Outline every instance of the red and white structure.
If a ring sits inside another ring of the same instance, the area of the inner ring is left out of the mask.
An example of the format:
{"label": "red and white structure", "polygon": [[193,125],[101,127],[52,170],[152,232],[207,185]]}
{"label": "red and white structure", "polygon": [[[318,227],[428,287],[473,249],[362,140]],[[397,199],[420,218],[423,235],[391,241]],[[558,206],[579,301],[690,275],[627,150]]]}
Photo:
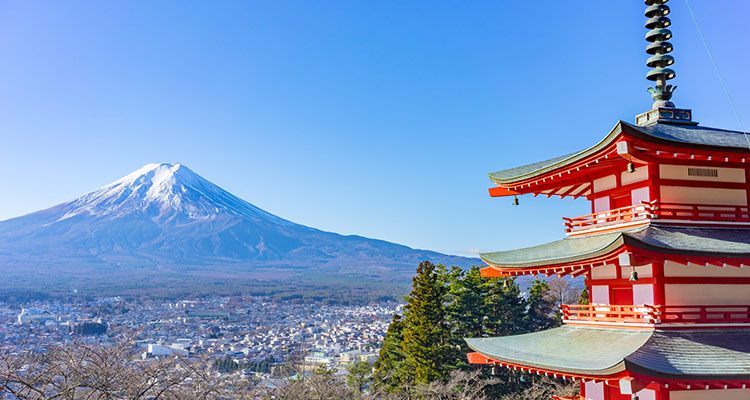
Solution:
{"label": "red and white structure", "polygon": [[620,121],[598,144],[574,154],[490,174],[496,186],[488,190],[493,197],[532,195],[584,198],[591,202],[591,214],[563,219],[565,239],[525,249],[481,254],[488,266],[481,272],[488,277],[510,277],[522,275],[583,276],[590,295],[590,304],[562,305],[564,326],[545,331],[506,337],[466,339],[475,352],[468,355],[471,363],[501,366],[580,382],[580,399],[599,400],[641,399],[648,400],[750,399],[750,191],[750,150],[746,133],[703,127],[692,121],[691,110],[675,108],[669,100],[673,88],[665,82],[674,76],[665,48],[670,50],[666,1],[646,0],[652,41],[657,59],[649,58],[649,78],[656,81],[654,109],[636,117],[636,124]]}

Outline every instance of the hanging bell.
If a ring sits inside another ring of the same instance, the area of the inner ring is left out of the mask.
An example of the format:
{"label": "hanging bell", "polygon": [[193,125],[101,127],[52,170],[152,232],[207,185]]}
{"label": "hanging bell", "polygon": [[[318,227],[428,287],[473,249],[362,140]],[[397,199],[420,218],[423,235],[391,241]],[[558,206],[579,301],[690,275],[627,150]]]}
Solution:
{"label": "hanging bell", "polygon": [[633,163],[631,162],[630,161],[627,165],[627,172],[630,173],[634,173],[635,171],[635,167]]}
{"label": "hanging bell", "polygon": [[638,274],[635,270],[636,269],[633,269],[630,275],[629,281],[639,281]]}
{"label": "hanging bell", "polygon": [[503,284],[502,284],[504,289],[507,289],[509,286],[509,282],[508,278],[504,278],[503,280]]}
{"label": "hanging bell", "polygon": [[491,374],[492,376],[496,376],[500,374],[500,367],[498,365],[494,365],[491,370]]}
{"label": "hanging bell", "polygon": [[513,206],[517,206],[519,205],[519,201],[517,197],[518,196],[514,196],[514,198],[512,204]]}

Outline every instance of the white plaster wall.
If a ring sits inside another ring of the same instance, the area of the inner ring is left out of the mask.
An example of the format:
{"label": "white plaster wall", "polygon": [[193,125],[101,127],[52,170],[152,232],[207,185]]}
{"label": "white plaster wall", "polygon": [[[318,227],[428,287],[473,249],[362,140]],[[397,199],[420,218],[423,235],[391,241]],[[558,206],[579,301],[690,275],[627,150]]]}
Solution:
{"label": "white plaster wall", "polygon": [[633,297],[634,305],[654,305],[653,290],[653,284],[634,284],[633,287]]}
{"label": "white plaster wall", "polygon": [[664,266],[664,272],[666,277],[750,277],[750,267],[746,266],[741,268],[730,266],[723,267],[717,266],[703,266],[690,263],[685,265],[669,261],[667,261]]}
{"label": "white plaster wall", "polygon": [[605,196],[603,197],[597,198],[593,200],[594,210],[594,212],[600,212],[610,210],[610,200],[609,196]]}
{"label": "white plaster wall", "polygon": [[593,285],[591,288],[591,304],[609,304],[610,300],[609,299],[609,287],[606,285]]}
{"label": "white plaster wall", "polygon": [[613,264],[608,264],[603,266],[597,267],[592,268],[591,279],[617,279],[617,267]]}
{"label": "white plaster wall", "polygon": [[[635,269],[638,274],[639,278],[646,278],[653,277],[652,266],[651,264],[641,266],[636,266]],[[622,266],[621,269],[621,276],[625,277],[629,277],[634,267],[626,266]]]}
{"label": "white plaster wall", "polygon": [[656,398],[656,393],[654,390],[648,389],[642,389],[642,390],[636,393],[639,399],[640,400],[655,400]]}
{"label": "white plaster wall", "polygon": [[616,175],[609,175],[602,178],[597,179],[593,181],[593,192],[600,192],[606,190],[611,189],[616,187]]}
{"label": "white plaster wall", "polygon": [[586,400],[605,400],[604,389],[605,383],[603,382],[596,383],[589,381],[585,383],[585,392],[586,396],[585,397]]}
{"label": "white plaster wall", "polygon": [[[699,181],[731,182],[740,183],[745,183],[745,170],[741,168],[727,168],[707,167],[680,165],[663,165],[665,164],[659,166],[660,179],[673,179]],[[704,176],[688,176],[688,168],[698,168],[713,169],[717,170],[718,176],[716,177]]]}
{"label": "white plaster wall", "polygon": [[677,391],[671,391],[669,394],[669,400],[746,400],[750,399],[750,389],[726,389],[724,390],[699,390]]}
{"label": "white plaster wall", "polygon": [[661,195],[660,200],[665,203],[689,203],[702,204],[725,205],[747,205],[747,198],[746,191],[742,189],[701,188],[670,186],[661,186],[660,191]]}
{"label": "white plaster wall", "polygon": [[626,171],[621,172],[621,184],[624,185],[645,180],[648,178],[648,169],[646,166],[642,166],[635,169],[634,173],[629,173]]}
{"label": "white plaster wall", "polygon": [[631,196],[632,204],[635,205],[639,204],[643,202],[648,202],[651,200],[650,197],[649,187],[644,187],[640,188],[634,189],[631,192]]}
{"label": "white plaster wall", "polygon": [[746,305],[750,304],[750,285],[729,285],[707,284],[696,285],[686,284],[665,284],[665,296],[666,304],[671,305]]}

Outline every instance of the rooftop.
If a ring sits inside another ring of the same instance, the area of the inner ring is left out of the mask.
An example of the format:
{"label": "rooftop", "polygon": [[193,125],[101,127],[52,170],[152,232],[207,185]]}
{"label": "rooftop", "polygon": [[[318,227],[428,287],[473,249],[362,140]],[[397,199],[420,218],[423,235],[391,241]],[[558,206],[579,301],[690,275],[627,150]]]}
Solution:
{"label": "rooftop", "polygon": [[499,268],[529,268],[560,264],[579,262],[611,254],[625,245],[662,254],[698,257],[709,257],[717,259],[750,259],[750,229],[666,226],[652,223],[638,228],[614,232],[567,237],[561,240],[522,249],[479,254],[483,261],[492,267]]}
{"label": "rooftop", "polygon": [[688,148],[746,153],[750,152],[750,147],[744,133],[742,132],[690,125],[669,124],[661,123],[648,126],[639,126],[623,121],[619,121],[607,136],[594,146],[574,153],[527,165],[495,172],[489,174],[490,179],[497,184],[507,184],[524,180],[570,165],[609,147],[622,132],[649,142]]}
{"label": "rooftop", "polygon": [[636,330],[564,326],[548,330],[520,335],[491,338],[465,339],[469,346],[483,356],[493,360],[544,370],[591,376],[611,376],[627,370],[662,379],[727,380],[750,379],[750,330],[700,330],[682,331]]}

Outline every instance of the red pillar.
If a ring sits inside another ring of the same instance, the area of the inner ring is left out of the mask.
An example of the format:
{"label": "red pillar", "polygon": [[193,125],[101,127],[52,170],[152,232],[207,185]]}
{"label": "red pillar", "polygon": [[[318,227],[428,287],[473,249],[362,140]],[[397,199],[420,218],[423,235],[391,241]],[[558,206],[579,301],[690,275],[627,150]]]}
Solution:
{"label": "red pillar", "polygon": [[660,178],[659,169],[659,165],[655,163],[649,163],[648,168],[649,194],[650,200],[660,200],[660,186],[655,183]]}
{"label": "red pillar", "polygon": [[654,278],[655,278],[653,286],[654,305],[665,305],[666,301],[665,299],[664,270],[664,262],[663,261],[659,262],[652,262],[652,273]]}
{"label": "red pillar", "polygon": [[655,400],[669,400],[669,389],[666,388],[662,386],[661,386],[656,390],[655,391]]}

